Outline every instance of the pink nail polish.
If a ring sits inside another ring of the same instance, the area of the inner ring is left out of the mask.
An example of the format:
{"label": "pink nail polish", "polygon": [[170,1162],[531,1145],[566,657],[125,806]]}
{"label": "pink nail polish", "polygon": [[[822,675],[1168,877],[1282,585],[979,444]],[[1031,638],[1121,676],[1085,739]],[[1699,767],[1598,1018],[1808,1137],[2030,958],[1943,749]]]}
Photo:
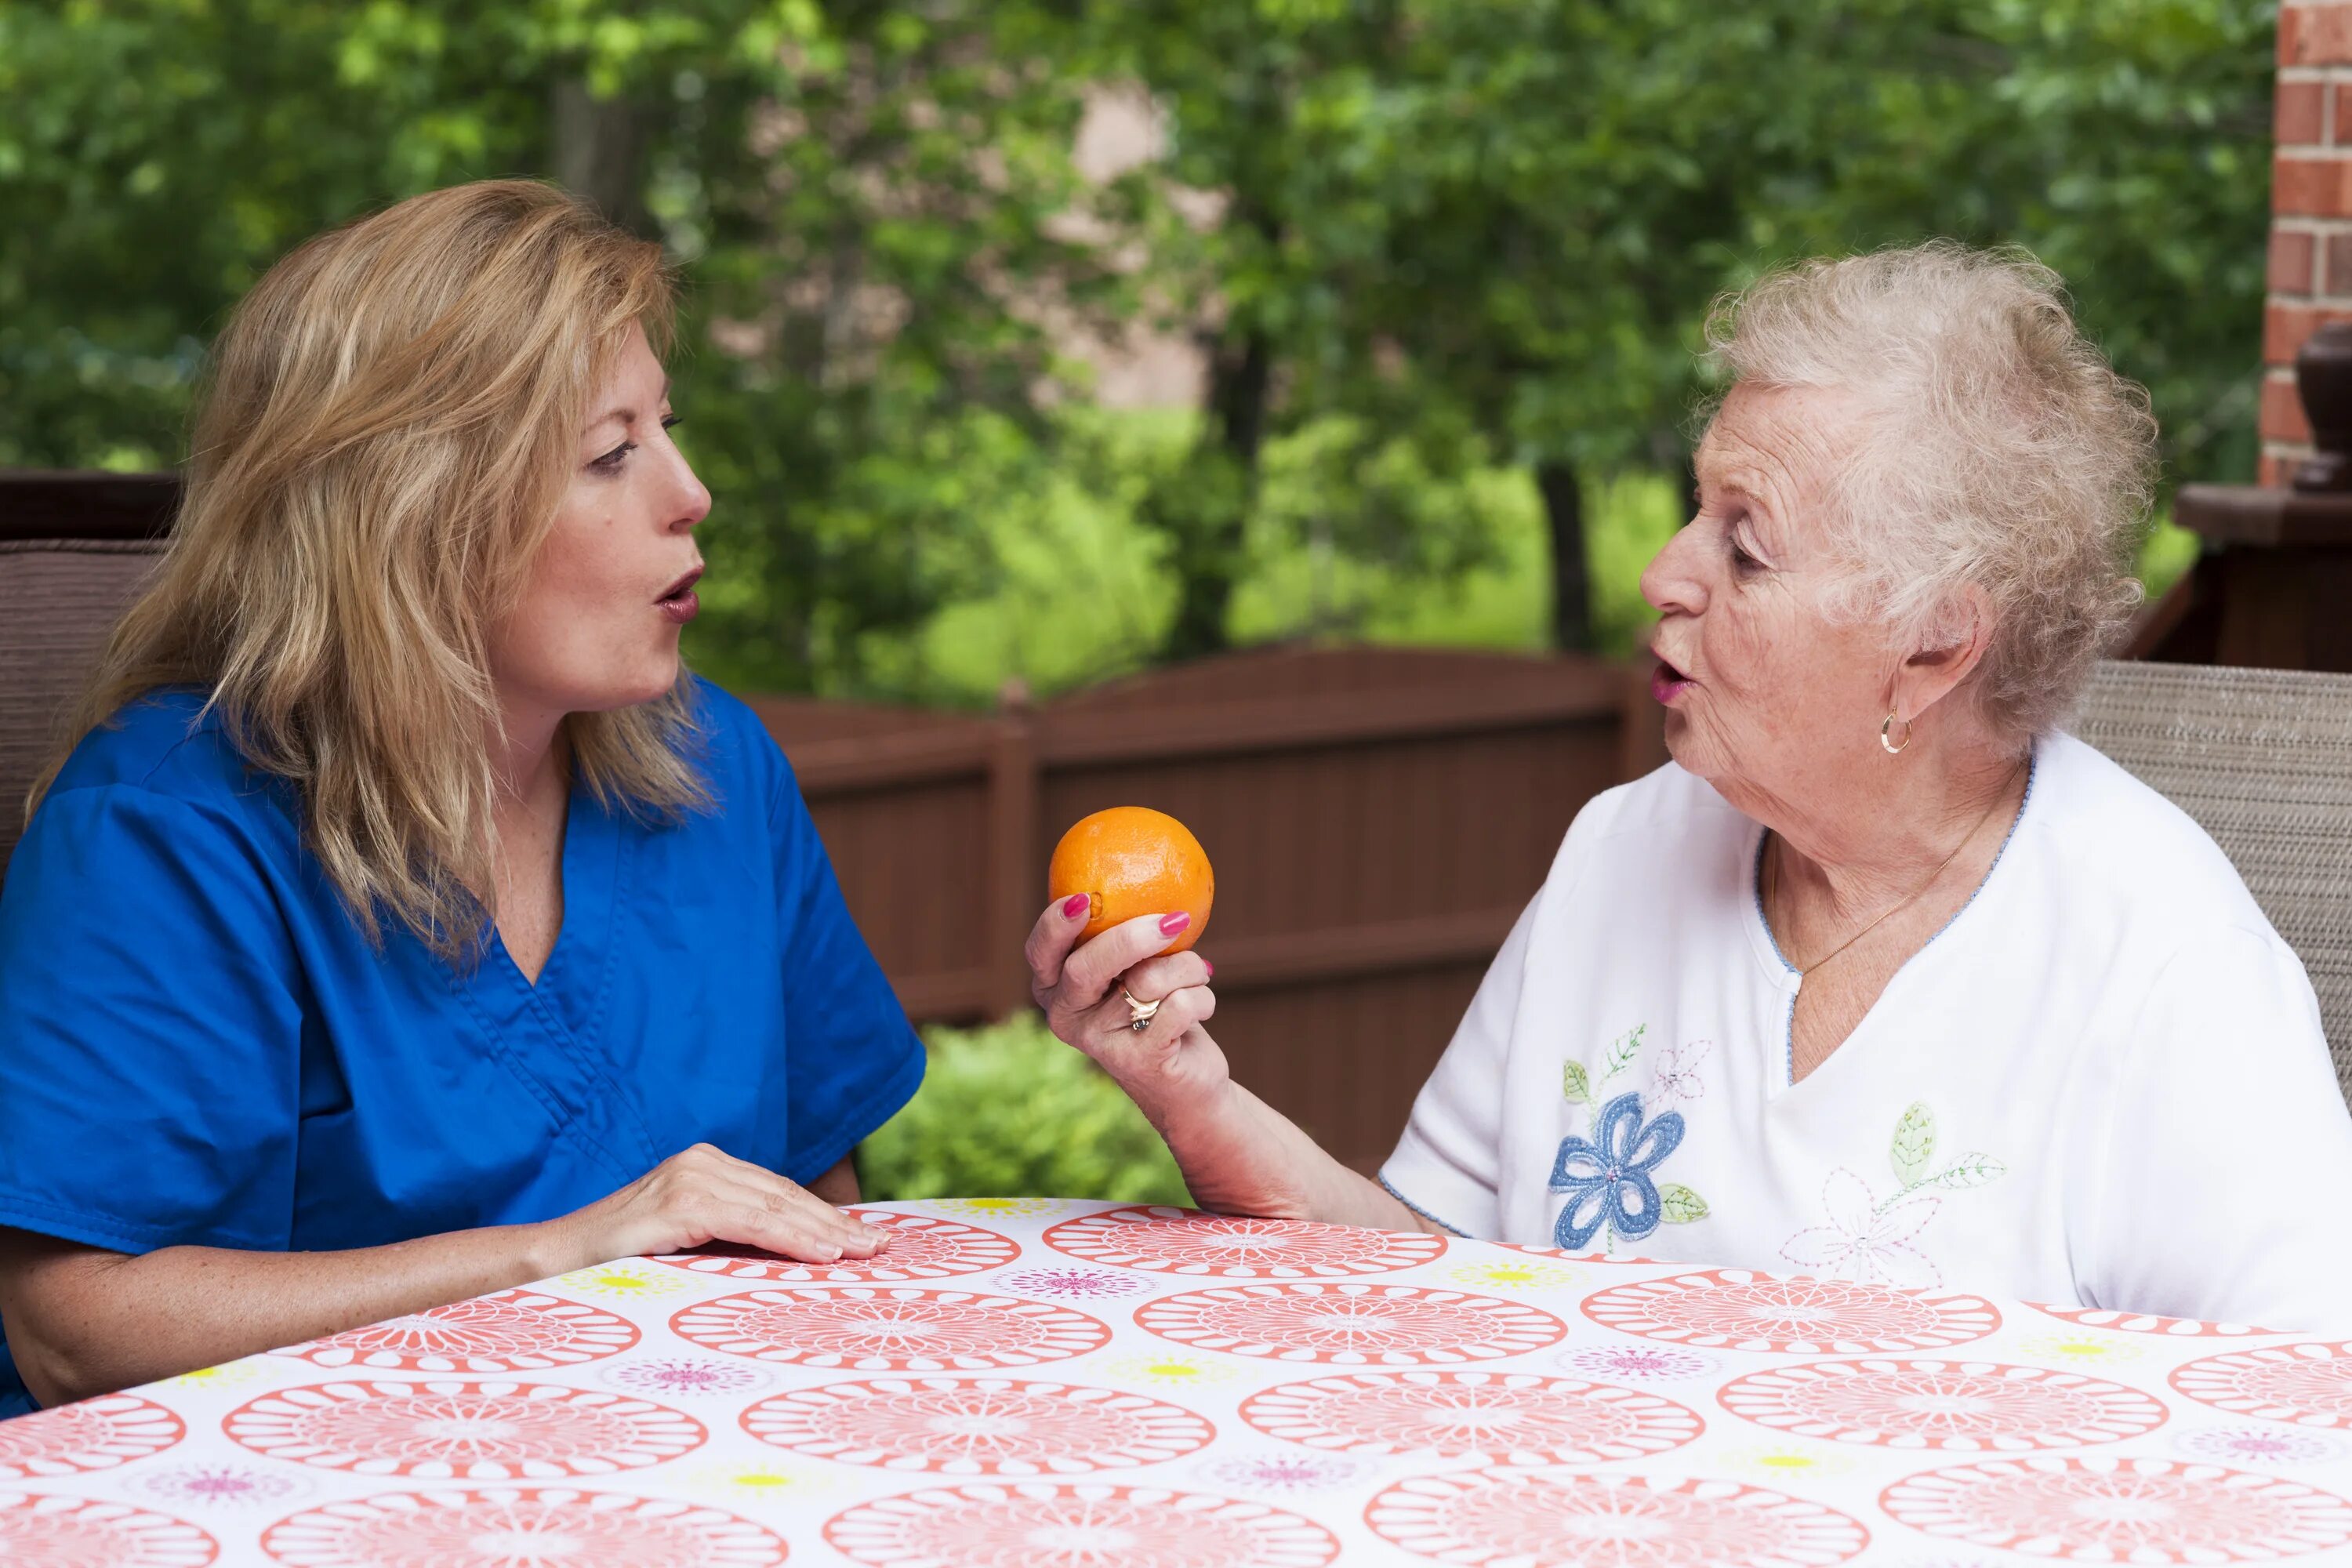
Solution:
{"label": "pink nail polish", "polygon": [[1204,958],[1202,962],[1208,977],[1213,979],[1215,972],[1213,963],[1209,961]]}
{"label": "pink nail polish", "polygon": [[1087,913],[1090,908],[1090,895],[1082,893],[1073,895],[1064,901],[1061,911],[1066,919],[1076,920]]}
{"label": "pink nail polish", "polygon": [[1187,912],[1180,911],[1164,916],[1159,923],[1160,935],[1171,937],[1180,934],[1190,926],[1192,918]]}

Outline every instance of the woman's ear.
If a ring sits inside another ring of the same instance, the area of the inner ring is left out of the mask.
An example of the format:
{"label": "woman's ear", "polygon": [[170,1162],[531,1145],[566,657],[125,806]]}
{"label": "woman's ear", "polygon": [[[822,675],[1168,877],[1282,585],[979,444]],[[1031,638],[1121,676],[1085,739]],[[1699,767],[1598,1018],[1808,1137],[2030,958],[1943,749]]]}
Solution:
{"label": "woman's ear", "polygon": [[1930,620],[1920,645],[1905,657],[1895,674],[1891,700],[1898,722],[1916,721],[1966,682],[1979,666],[1989,647],[1994,624],[1990,598],[1975,584],[1963,584],[1940,613]]}

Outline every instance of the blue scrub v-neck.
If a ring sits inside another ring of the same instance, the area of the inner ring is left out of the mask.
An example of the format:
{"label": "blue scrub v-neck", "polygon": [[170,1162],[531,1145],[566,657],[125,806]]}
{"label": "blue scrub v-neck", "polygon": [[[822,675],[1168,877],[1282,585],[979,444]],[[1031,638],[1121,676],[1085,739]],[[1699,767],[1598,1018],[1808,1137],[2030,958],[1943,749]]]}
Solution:
{"label": "blue scrub v-neck", "polygon": [[[667,824],[573,784],[562,847],[563,926],[535,985],[491,933],[475,963],[453,964],[393,922],[372,948],[299,836],[299,804],[285,784],[249,774],[198,692],[156,692],[81,742],[28,827],[0,889],[0,1224],[125,1253],[184,1244],[273,1251],[362,1247],[458,1229],[548,1219],[596,1201],[698,1141],[806,1183],[830,1167],[909,1098],[922,1075],[922,1048],[853,921],[789,768],[754,714],[718,689],[697,681],[698,754],[715,807]],[[0,1415],[25,1405],[0,1338]]]}

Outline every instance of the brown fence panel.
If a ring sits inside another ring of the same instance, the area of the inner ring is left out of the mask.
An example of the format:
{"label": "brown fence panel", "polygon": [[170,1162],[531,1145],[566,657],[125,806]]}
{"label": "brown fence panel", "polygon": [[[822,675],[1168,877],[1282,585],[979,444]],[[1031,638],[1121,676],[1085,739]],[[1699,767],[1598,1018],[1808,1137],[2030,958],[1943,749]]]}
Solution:
{"label": "brown fence panel", "polygon": [[1495,951],[1545,874],[1567,825],[1586,799],[1658,760],[1655,720],[1624,671],[1595,661],[1359,648],[1264,650],[1154,673],[990,719],[772,700],[755,704],[793,760],[856,915],[912,1016],[928,1022],[998,1016],[1027,1001],[1019,945],[1045,899],[1045,862],[1062,829],[1085,814],[1116,805],[1149,805],[1186,821],[1208,849],[1219,875],[1215,910],[1202,950],[1216,961],[1220,1013],[1213,1028],[1239,1078],[1346,1162],[1369,1171],[1385,1155]]}

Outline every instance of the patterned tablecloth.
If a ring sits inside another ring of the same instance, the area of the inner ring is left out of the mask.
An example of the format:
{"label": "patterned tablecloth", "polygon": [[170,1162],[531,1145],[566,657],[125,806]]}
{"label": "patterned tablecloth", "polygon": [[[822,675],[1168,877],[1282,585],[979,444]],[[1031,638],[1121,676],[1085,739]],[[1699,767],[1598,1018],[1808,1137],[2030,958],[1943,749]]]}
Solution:
{"label": "patterned tablecloth", "polygon": [[863,1208],[897,1239],[876,1262],[824,1268],[750,1255],[629,1259],[0,1426],[0,1563],[148,1568],[213,1564],[758,1568],[784,1562],[906,1568],[1309,1568],[1333,1562],[1508,1565],[1948,1565],[2030,1560],[2143,1563],[2352,1561],[2352,1342],[1686,1266],[1608,1260],[1481,1243],[1056,1200],[969,1200]]}

